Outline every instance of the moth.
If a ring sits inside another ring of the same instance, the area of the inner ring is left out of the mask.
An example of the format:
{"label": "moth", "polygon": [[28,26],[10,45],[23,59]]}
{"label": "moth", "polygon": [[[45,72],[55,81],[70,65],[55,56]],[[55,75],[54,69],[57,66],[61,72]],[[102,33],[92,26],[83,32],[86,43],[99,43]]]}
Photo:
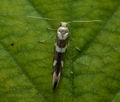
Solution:
{"label": "moth", "polygon": [[58,86],[60,79],[63,67],[64,67],[64,63],[63,65],[64,61],[64,55],[66,51],[68,45],[69,31],[68,24],[74,22],[94,22],[98,21],[97,22],[101,20],[92,20],[88,21],[77,21],[65,22],[61,22],[59,28],[58,27],[57,32],[55,46],[54,51],[53,66],[53,74],[52,78],[53,76],[52,83],[53,90],[56,89],[57,85]]}
{"label": "moth", "polygon": [[56,39],[54,51],[53,66],[53,81],[52,79],[53,83],[52,81],[53,87],[54,90],[58,85],[60,78],[61,74],[64,64],[63,65],[64,61],[64,55],[66,51],[68,43],[69,34],[69,30],[67,25],[69,24],[66,22],[62,22],[61,21],[60,26],[57,31]]}

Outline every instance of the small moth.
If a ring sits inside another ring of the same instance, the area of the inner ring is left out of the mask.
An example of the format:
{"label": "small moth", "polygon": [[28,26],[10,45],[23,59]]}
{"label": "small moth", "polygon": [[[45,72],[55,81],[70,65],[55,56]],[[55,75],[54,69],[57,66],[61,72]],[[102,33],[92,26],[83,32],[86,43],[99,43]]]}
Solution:
{"label": "small moth", "polygon": [[[57,85],[58,86],[60,79],[60,78],[64,64],[63,65],[64,61],[64,55],[66,51],[68,43],[69,34],[69,30],[68,25],[69,23],[84,22],[98,22],[102,20],[89,20],[87,21],[75,21],[65,22],[61,22],[59,28],[57,29],[57,33],[55,45],[54,51],[53,66],[53,72],[52,85],[53,89],[56,89]],[[80,50],[80,49],[77,48],[77,50],[81,51]]]}
{"label": "small moth", "polygon": [[60,26],[57,30],[57,34],[56,39],[54,51],[53,66],[53,81],[52,79],[53,89],[55,89],[57,87],[60,80],[61,73],[64,65],[63,62],[64,64],[64,54],[66,51],[68,42],[69,34],[69,30],[67,25],[69,24],[66,22],[62,22],[61,21]]}

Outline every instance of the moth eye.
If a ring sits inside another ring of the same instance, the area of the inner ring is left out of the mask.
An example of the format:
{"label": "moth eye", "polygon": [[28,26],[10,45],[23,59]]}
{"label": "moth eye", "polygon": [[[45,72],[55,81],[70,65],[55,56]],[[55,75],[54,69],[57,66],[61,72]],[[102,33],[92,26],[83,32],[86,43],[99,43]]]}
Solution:
{"label": "moth eye", "polygon": [[62,23],[60,23],[60,26],[62,26]]}
{"label": "moth eye", "polygon": [[60,29],[59,32],[60,32],[64,31]]}

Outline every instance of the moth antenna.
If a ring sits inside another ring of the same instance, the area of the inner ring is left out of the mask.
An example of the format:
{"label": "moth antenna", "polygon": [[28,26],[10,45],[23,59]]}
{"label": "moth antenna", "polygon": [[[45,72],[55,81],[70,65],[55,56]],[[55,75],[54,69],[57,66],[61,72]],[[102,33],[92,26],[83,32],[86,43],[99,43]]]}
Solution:
{"label": "moth antenna", "polygon": [[45,18],[46,17],[33,16],[31,16],[27,15],[29,16],[19,15],[15,14],[17,15],[13,14],[0,14],[0,16],[11,16],[15,17],[15,16],[20,18],[21,17],[30,18],[35,19],[39,19],[43,20],[41,19],[48,20],[52,20],[50,21],[54,20],[52,21],[57,21],[57,19]]}
{"label": "moth antenna", "polygon": [[76,23],[80,22],[83,23],[96,22],[101,22],[103,20],[82,20],[84,21],[80,20],[73,20],[75,21],[71,21],[67,23]]}
{"label": "moth antenna", "polygon": [[57,30],[52,28],[48,28],[46,29],[55,31]]}
{"label": "moth antenna", "polygon": [[31,16],[27,16],[28,18],[39,19],[51,20],[55,20],[54,21],[58,19],[45,18],[43,17]]}

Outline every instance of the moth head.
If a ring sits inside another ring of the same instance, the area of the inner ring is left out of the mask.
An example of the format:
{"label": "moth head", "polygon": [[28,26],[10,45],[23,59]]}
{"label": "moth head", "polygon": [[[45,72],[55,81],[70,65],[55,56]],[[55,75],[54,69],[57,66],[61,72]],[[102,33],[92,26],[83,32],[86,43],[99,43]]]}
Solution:
{"label": "moth head", "polygon": [[61,21],[60,26],[57,31],[57,35],[60,40],[64,40],[68,38],[69,32],[68,25],[67,27],[68,23],[66,22],[62,22]]}
{"label": "moth head", "polygon": [[60,25],[62,27],[67,27],[68,25],[68,23],[66,22],[61,22]]}

